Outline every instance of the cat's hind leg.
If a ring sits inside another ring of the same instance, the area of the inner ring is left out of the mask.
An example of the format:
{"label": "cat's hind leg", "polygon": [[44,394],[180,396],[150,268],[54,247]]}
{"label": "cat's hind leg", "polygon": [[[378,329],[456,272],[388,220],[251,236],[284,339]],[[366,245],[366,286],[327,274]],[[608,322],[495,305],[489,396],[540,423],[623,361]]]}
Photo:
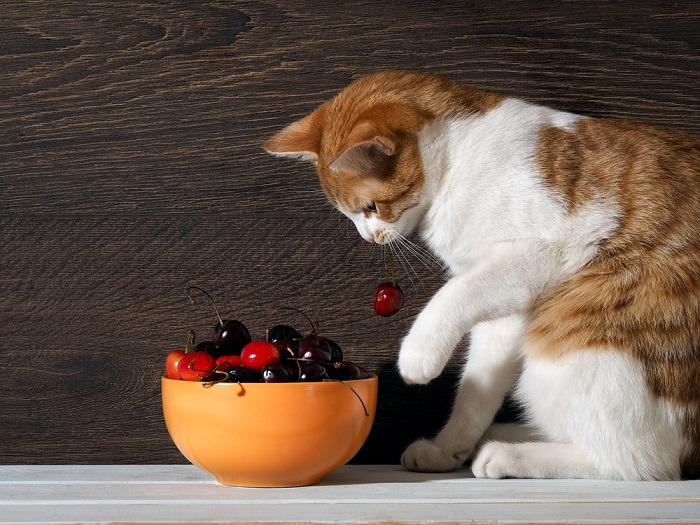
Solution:
{"label": "cat's hind leg", "polygon": [[526,409],[529,420],[549,442],[535,443],[513,443],[491,442],[484,445],[473,462],[472,468],[475,475],[486,477],[567,478],[585,477],[589,478],[635,480],[668,480],[680,478],[680,461],[685,443],[680,419],[676,409],[663,399],[654,395],[647,384],[644,366],[632,356],[613,349],[586,349],[568,353],[555,359],[527,357],[516,392],[518,397]]}
{"label": "cat's hind leg", "polygon": [[477,443],[491,423],[495,414],[502,404],[505,395],[514,385],[520,370],[519,355],[523,322],[518,315],[478,324],[472,332],[468,357],[454,402],[451,415],[446,425],[434,439],[421,439],[413,443],[406,449],[401,458],[402,465],[409,470],[432,472],[450,471],[460,467],[473,452]]}
{"label": "cat's hind leg", "polygon": [[536,442],[510,443],[491,441],[482,446],[472,464],[472,471],[476,477],[495,478],[513,477],[518,478],[595,478],[600,477],[600,473],[581,451],[572,444]]}

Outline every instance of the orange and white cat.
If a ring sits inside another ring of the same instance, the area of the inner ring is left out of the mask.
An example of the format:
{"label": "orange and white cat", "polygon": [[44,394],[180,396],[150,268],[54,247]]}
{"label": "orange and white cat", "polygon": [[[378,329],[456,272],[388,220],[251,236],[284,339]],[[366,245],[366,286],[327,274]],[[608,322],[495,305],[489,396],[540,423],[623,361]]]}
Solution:
{"label": "orange and white cat", "polygon": [[[401,345],[397,363],[406,383],[427,383],[440,374],[462,336],[470,332],[470,349],[450,420],[434,439],[414,441],[401,456],[406,469],[442,472],[460,467],[469,457],[476,477],[607,478],[633,480],[663,480],[700,475],[700,141],[686,135],[626,121],[584,117],[473,89],[437,76],[402,72],[381,72],[361,78],[306,117],[288,126],[264,143],[272,154],[301,157],[313,162],[328,200],[353,221],[364,240],[384,244],[416,233],[447,266],[451,277],[422,310]],[[510,390],[525,408],[528,424],[491,424],[495,413]]]}

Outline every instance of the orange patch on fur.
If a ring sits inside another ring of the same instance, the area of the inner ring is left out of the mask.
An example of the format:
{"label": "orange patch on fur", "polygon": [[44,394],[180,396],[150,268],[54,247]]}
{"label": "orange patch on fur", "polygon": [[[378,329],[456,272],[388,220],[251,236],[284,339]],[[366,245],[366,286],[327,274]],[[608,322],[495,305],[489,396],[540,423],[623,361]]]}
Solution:
{"label": "orange patch on fur", "polygon": [[686,432],[695,448],[683,465],[686,475],[700,475],[700,141],[681,133],[657,129],[625,121],[583,118],[573,132],[549,127],[541,131],[538,158],[545,184],[561,197],[571,212],[598,196],[612,198],[621,210],[619,227],[613,235],[602,243],[596,257],[571,278],[539,298],[531,313],[531,322],[526,336],[527,350],[540,357],[556,358],[570,352],[588,348],[617,349],[632,355],[642,363],[652,392],[686,409]]}
{"label": "orange patch on fur", "polygon": [[308,151],[308,144],[318,144],[315,151],[317,172],[322,188],[331,202],[350,211],[360,210],[372,201],[376,204],[378,218],[388,222],[395,222],[405,210],[417,204],[424,181],[424,176],[417,136],[421,128],[431,120],[485,112],[499,104],[503,97],[473,89],[439,76],[395,71],[385,71],[366,76],[352,83],[334,98],[303,119],[293,124],[269,140],[264,146],[271,152],[281,154],[294,154]]}

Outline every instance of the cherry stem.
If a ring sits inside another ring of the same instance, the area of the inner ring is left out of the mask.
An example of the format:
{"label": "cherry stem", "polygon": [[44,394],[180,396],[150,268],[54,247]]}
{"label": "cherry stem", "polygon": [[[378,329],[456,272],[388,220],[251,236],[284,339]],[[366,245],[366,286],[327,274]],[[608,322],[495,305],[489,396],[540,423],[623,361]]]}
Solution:
{"label": "cherry stem", "polygon": [[317,332],[316,327],[313,322],[309,317],[307,314],[300,310],[295,308],[284,306],[283,306],[276,308],[279,310],[287,310],[296,312],[302,315],[310,324],[312,328],[312,330],[311,335],[315,335]]}
{"label": "cherry stem", "polygon": [[228,372],[220,370],[216,369],[212,370],[212,374],[223,374],[223,378],[219,379],[212,380],[207,382],[203,382],[203,386],[204,388],[208,388],[213,386],[218,383],[222,382],[227,381],[230,376]]}
{"label": "cherry stem", "polygon": [[195,334],[194,330],[190,329],[187,333],[186,337],[185,350],[185,354],[189,353],[191,348],[190,347],[194,344],[195,338]]}
{"label": "cherry stem", "polygon": [[365,404],[363,400],[360,395],[356,392],[354,388],[353,388],[342,380],[332,379],[324,379],[324,382],[337,382],[342,384],[346,387],[350,389],[360,402],[364,411],[366,417],[369,417],[369,413]]}
{"label": "cherry stem", "polygon": [[223,321],[221,317],[218,309],[213,299],[209,293],[201,287],[195,286],[188,287],[186,292],[191,304],[196,304],[196,301],[191,294],[191,290],[197,290],[204,294],[210,301],[216,313],[216,315],[221,326],[223,326]]}

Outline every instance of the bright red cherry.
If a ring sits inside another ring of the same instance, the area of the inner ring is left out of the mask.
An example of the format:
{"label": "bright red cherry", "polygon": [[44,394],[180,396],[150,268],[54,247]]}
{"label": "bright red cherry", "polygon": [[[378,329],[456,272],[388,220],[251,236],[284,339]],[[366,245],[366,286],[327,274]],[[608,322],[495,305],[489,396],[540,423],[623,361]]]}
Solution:
{"label": "bright red cherry", "polygon": [[186,355],[184,350],[180,349],[176,349],[169,352],[166,358],[165,365],[165,377],[171,379],[179,379],[178,364],[182,357]]}
{"label": "bright red cherry", "polygon": [[379,315],[387,317],[395,314],[403,307],[404,301],[404,296],[400,287],[396,284],[392,282],[382,282],[376,286],[373,296],[373,301],[375,312]]}
{"label": "bright red cherry", "polygon": [[216,365],[216,360],[212,355],[206,352],[199,351],[188,353],[179,360],[178,368],[180,379],[191,381],[195,381],[200,380],[209,376]]}
{"label": "bright red cherry", "polygon": [[242,365],[258,371],[260,371],[268,365],[279,364],[281,360],[280,354],[277,348],[274,344],[263,341],[254,341],[247,344],[243,349],[241,353],[241,357]]}
{"label": "bright red cherry", "polygon": [[236,355],[224,355],[216,358],[216,365],[217,369],[223,371],[227,371],[231,368],[241,366],[241,360],[240,356]]}

